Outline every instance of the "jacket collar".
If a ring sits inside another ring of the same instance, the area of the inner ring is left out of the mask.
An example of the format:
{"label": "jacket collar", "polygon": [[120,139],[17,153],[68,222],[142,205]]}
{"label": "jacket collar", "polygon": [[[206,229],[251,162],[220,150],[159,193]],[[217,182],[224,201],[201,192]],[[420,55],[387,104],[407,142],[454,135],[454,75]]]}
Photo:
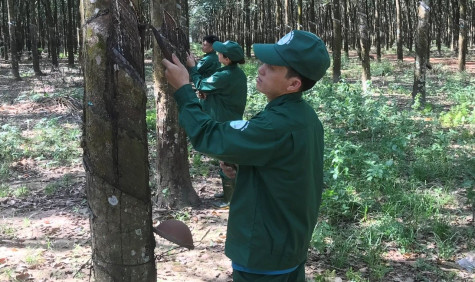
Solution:
{"label": "jacket collar", "polygon": [[204,53],[206,54],[202,57],[206,57],[212,55],[216,55],[216,51],[212,50],[214,51],[212,51],[208,53]]}
{"label": "jacket collar", "polygon": [[232,69],[238,68],[238,64],[236,63],[234,64],[233,64],[221,67],[219,70],[223,70]]}
{"label": "jacket collar", "polygon": [[275,106],[277,106],[287,102],[297,101],[302,100],[302,92],[294,92],[296,93],[285,94],[278,97],[271,101],[266,105],[265,109],[269,109]]}

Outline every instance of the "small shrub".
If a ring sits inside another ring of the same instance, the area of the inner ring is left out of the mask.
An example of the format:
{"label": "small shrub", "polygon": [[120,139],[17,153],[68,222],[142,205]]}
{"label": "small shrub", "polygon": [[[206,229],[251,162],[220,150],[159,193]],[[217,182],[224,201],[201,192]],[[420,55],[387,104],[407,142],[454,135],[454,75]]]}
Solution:
{"label": "small shrub", "polygon": [[28,187],[24,186],[20,186],[22,187],[17,188],[13,191],[13,195],[19,198],[24,197],[28,195],[29,195],[30,192]]}
{"label": "small shrub", "polygon": [[156,119],[157,121],[156,113],[155,109],[147,109],[146,114],[146,118],[147,130],[155,132],[156,128]]}
{"label": "small shrub", "polygon": [[466,124],[475,124],[475,108],[467,103],[462,103],[461,105],[457,105],[453,107],[446,113],[442,113],[440,116],[440,121],[442,125],[447,127],[458,126]]}

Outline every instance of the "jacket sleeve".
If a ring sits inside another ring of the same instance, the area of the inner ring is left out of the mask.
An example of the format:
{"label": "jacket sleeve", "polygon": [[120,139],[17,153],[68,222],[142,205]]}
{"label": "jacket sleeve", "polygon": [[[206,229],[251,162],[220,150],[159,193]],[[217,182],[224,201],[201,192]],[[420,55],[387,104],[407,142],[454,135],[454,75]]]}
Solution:
{"label": "jacket sleeve", "polygon": [[212,70],[213,64],[211,60],[207,59],[201,59],[196,66],[198,73],[202,76],[206,76],[206,74],[211,72]]}
{"label": "jacket sleeve", "polygon": [[204,92],[208,94],[211,94],[217,90],[225,89],[228,84],[228,80],[224,78],[226,76],[225,72],[218,71],[208,77],[204,77],[200,74],[196,67],[190,68],[190,73],[191,79],[195,86],[197,90]]}
{"label": "jacket sleeve", "polygon": [[193,146],[196,150],[226,162],[244,165],[248,165],[261,166],[267,163],[274,152],[281,142],[285,142],[284,136],[278,136],[269,120],[262,115],[258,115],[248,121],[241,120],[237,121],[217,122],[201,110],[201,106],[189,83],[175,92],[174,96],[178,104],[179,116],[179,121],[181,125],[185,130]]}

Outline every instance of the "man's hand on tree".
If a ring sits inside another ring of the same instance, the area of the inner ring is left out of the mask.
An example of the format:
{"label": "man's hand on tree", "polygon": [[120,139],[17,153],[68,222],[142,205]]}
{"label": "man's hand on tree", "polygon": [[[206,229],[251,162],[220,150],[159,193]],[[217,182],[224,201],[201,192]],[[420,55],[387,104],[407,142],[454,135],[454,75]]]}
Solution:
{"label": "man's hand on tree", "polygon": [[195,66],[196,64],[196,59],[192,53],[188,53],[187,51],[186,66],[190,68]]}
{"label": "man's hand on tree", "polygon": [[189,84],[190,79],[189,76],[188,72],[184,65],[179,61],[178,57],[174,54],[172,54],[172,58],[173,62],[168,61],[170,60],[164,59],[162,60],[162,64],[164,65],[166,69],[165,71],[165,75],[169,84],[176,89],[178,89],[187,84]]}

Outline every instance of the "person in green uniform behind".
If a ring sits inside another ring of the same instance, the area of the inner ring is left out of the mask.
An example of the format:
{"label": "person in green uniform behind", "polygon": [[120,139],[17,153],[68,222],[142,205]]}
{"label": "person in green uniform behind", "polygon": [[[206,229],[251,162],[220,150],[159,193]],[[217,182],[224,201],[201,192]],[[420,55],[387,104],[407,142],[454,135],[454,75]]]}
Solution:
{"label": "person in green uniform behind", "polygon": [[205,54],[196,64],[196,68],[199,74],[205,77],[211,76],[217,69],[221,67],[218,57],[215,51],[212,46],[214,42],[219,41],[218,37],[214,35],[208,35],[203,38],[202,45],[202,50]]}
{"label": "person in green uniform behind", "polygon": [[[216,120],[222,122],[242,119],[245,108],[247,97],[247,78],[244,73],[237,64],[244,64],[245,62],[243,49],[239,44],[233,41],[220,42],[216,40],[211,47],[218,52],[219,62],[225,66],[218,69],[209,77],[202,76],[199,72],[193,56],[189,55],[186,63],[189,69],[191,80],[194,84],[198,92],[201,99],[203,110]],[[223,202],[215,203],[219,207],[224,208],[228,206],[232,196],[235,184],[235,180],[228,177],[220,170],[220,174],[222,181],[223,193],[217,193],[216,197],[223,198]]]}
{"label": "person in green uniform behind", "polygon": [[230,206],[225,247],[225,253],[232,261],[233,281],[305,281],[305,265],[309,245],[317,220],[323,186],[323,156],[324,148],[323,127],[315,111],[302,97],[302,91],[309,89],[324,76],[330,64],[330,59],[324,42],[312,33],[293,29],[275,44],[253,44],[255,56],[263,63],[259,68],[255,87],[267,97],[268,103],[263,110],[251,119],[220,122],[203,112],[200,104],[189,83],[188,72],[175,55],[172,63],[165,59],[161,62],[166,66],[165,74],[170,84],[178,90],[173,94],[179,108],[179,122],[183,126],[196,150],[213,156],[224,162],[238,164],[236,188]]}

